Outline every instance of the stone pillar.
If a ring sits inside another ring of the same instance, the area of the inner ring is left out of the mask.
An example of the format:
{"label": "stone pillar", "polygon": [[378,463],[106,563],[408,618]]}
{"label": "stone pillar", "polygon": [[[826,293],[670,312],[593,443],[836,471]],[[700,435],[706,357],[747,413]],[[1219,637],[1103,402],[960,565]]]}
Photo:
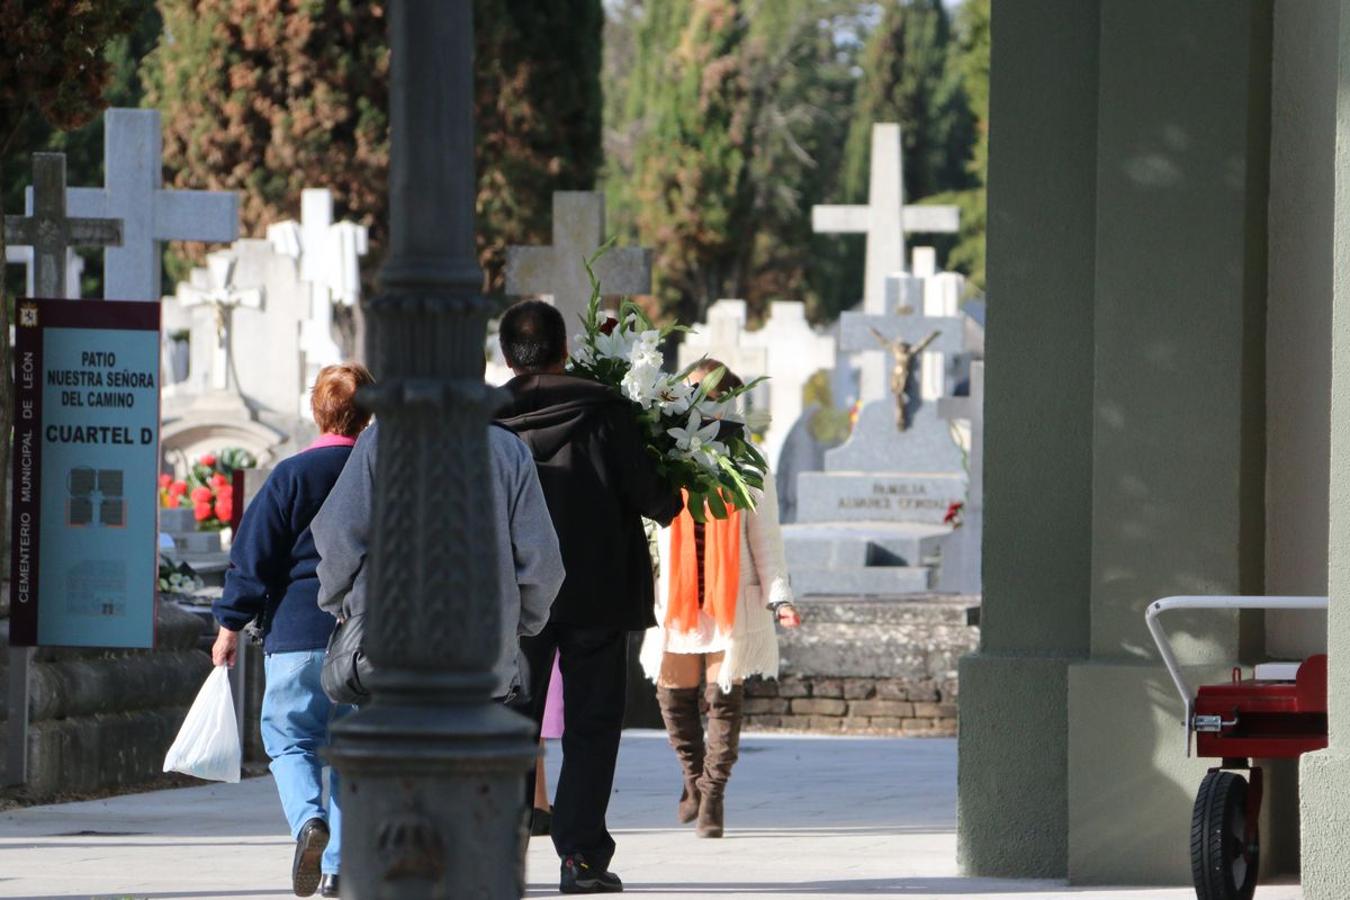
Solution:
{"label": "stone pillar", "polygon": [[[1207,763],[1186,759],[1180,702],[1160,666],[1142,618],[1149,600],[1175,593],[1260,593],[1263,587],[1265,235],[1268,172],[1271,6],[1267,0],[1230,4],[1218,20],[1199,7],[1154,0],[1126,4],[1057,2],[996,7],[992,85],[989,267],[991,292],[1009,301],[991,311],[988,335],[985,580],[982,646],[962,667],[960,843],[963,866],[975,874],[1065,876],[1077,883],[1187,883],[1191,800]],[[1193,664],[1225,667],[1260,646],[1260,618],[1208,613],[1171,620],[1179,654]]]}
{"label": "stone pillar", "polygon": [[[1219,19],[1197,5],[1145,0],[1129,4],[1102,3],[1096,239],[1093,490],[1090,660],[1069,666],[1069,879],[1076,883],[1186,884],[1191,880],[1189,842],[1194,793],[1210,761],[1186,758],[1181,702],[1157,659],[1143,616],[1149,601],[1180,593],[1261,594],[1264,588],[1266,219],[1269,171],[1271,4],[1260,0],[1230,4]],[[1213,671],[1194,680],[1222,680],[1237,659],[1253,660],[1261,649],[1261,615],[1204,611],[1168,619],[1181,660]]]}
{"label": "stone pillar", "polygon": [[1350,895],[1350,869],[1345,862],[1345,849],[1350,843],[1350,599],[1350,429],[1350,282],[1346,281],[1350,268],[1350,86],[1342,76],[1350,62],[1350,2],[1339,0],[1339,71],[1335,108],[1333,221],[1332,230],[1331,422],[1328,650],[1329,656],[1329,748],[1301,757],[1302,886],[1306,900],[1339,900]]}
{"label": "stone pillar", "polygon": [[344,827],[343,894],[347,898],[522,897],[523,777],[536,755],[527,722],[490,700],[500,618],[491,529],[483,527],[491,501],[486,429],[498,393],[482,383],[482,350],[490,305],[479,294],[481,275],[475,260],[471,4],[466,0],[398,0],[390,5],[391,87],[390,246],[377,297],[370,301],[368,352],[379,384],[366,398],[381,418],[381,444],[377,467],[371,597],[366,649],[376,669],[370,704],[335,725],[331,758],[343,776]]}
{"label": "stone pillar", "polygon": [[992,59],[988,263],[991,287],[1003,301],[990,309],[986,345],[983,580],[980,651],[961,661],[958,850],[962,869],[971,874],[1016,877],[1064,877],[1067,865],[1067,664],[1088,653],[1092,448],[1092,363],[1098,11],[1094,2],[1052,0],[1035,4],[994,4],[992,25],[999,47]]}

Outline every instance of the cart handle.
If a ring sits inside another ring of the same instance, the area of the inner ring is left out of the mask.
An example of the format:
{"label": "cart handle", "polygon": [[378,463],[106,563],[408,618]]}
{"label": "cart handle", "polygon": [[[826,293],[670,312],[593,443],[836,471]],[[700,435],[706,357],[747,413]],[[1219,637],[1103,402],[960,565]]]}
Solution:
{"label": "cart handle", "polygon": [[1161,657],[1184,705],[1187,748],[1187,757],[1190,757],[1190,736],[1193,730],[1194,710],[1194,697],[1183,676],[1166,634],[1158,620],[1160,613],[1175,609],[1239,609],[1282,610],[1327,610],[1329,597],[1301,596],[1172,596],[1155,600],[1148,607],[1145,618],[1147,626],[1158,648]]}

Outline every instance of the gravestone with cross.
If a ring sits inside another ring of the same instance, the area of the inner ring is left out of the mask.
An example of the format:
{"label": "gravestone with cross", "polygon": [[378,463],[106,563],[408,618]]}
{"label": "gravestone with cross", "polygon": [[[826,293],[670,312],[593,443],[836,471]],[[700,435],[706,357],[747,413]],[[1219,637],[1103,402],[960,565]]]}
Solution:
{"label": "gravestone with cross", "polygon": [[165,241],[182,240],[229,243],[238,235],[238,196],[232,192],[163,189],[162,184],[162,138],[158,110],[112,108],[104,113],[104,188],[68,188],[67,201],[73,215],[97,218],[115,218],[123,221],[122,242],[104,250],[104,296],[115,300],[160,301],[161,244]]}
{"label": "gravestone with cross", "polygon": [[972,595],[982,593],[981,561],[983,508],[984,366],[983,360],[971,364],[969,396],[944,398],[939,401],[938,415],[945,420],[968,423],[969,431],[968,471],[969,477],[966,502],[961,512],[961,525],[947,540],[943,547],[941,575],[938,586],[940,590]]}
{"label": "gravestone with cross", "polygon": [[[592,290],[584,264],[605,241],[604,194],[600,192],[560,191],[553,194],[553,233],[551,246],[512,246],[507,249],[505,280],[506,293],[514,295],[535,294],[550,295],[563,317],[570,334],[579,330]],[[651,293],[652,251],[646,248],[616,247],[609,250],[595,264],[594,269],[605,297]]]}
{"label": "gravestone with cross", "polygon": [[304,189],[301,196],[301,220],[276,223],[267,228],[267,239],[277,251],[298,261],[300,278],[312,286],[309,314],[300,324],[300,351],[303,356],[305,389],[300,396],[300,415],[309,415],[309,391],[322,367],[343,361],[345,355],[333,335],[333,304],[354,307],[361,296],[360,258],[368,252],[368,228],[352,222],[333,222],[333,196],[329,189]]}
{"label": "gravestone with cross", "polygon": [[236,260],[232,251],[218,251],[208,256],[206,284],[179,284],[178,301],[186,308],[209,306],[214,314],[215,338],[209,371],[202,386],[215,393],[238,395],[237,381],[232,370],[234,363],[231,344],[230,319],[235,308],[261,309],[263,305],[263,292],[255,287],[241,289],[230,284]]}
{"label": "gravestone with cross", "polygon": [[833,335],[817,330],[806,321],[805,305],[798,301],[775,301],[770,304],[770,313],[760,330],[745,333],[743,340],[753,347],[763,347],[768,354],[767,366],[770,420],[762,448],[772,467],[776,465],[788,434],[800,417],[805,406],[803,391],[808,380],[820,370],[833,371],[837,358],[837,342]]}
{"label": "gravestone with cross", "polygon": [[818,233],[863,233],[867,235],[864,283],[864,312],[883,313],[885,277],[904,270],[906,261],[905,233],[953,233],[959,230],[959,208],[952,206],[906,205],[904,201],[903,161],[900,125],[892,123],[876,123],[872,129],[868,205],[816,205],[812,211],[813,230]]}
{"label": "gravestone with cross", "polygon": [[68,293],[67,280],[68,249],[75,246],[114,247],[121,243],[123,236],[123,221],[113,218],[67,214],[66,159],[62,153],[35,153],[33,157],[34,183],[32,210],[27,216],[6,215],[4,222],[6,245],[29,247],[32,251],[35,296],[64,299]]}
{"label": "gravestone with cross", "polygon": [[[910,359],[905,427],[898,427],[895,397],[876,397],[863,405],[848,441],[825,453],[824,471],[804,472],[798,478],[797,524],[785,535],[793,564],[792,579],[808,587],[848,585],[863,593],[901,593],[932,589],[934,569],[943,542],[953,530],[948,520],[953,504],[966,501],[965,461],[948,423],[939,417],[934,386],[924,384],[924,369],[917,359]],[[924,315],[924,281],[901,273],[886,279],[885,306],[893,311],[887,315],[847,314],[840,322],[840,353],[902,342],[913,346],[933,335],[928,351],[950,355],[962,350],[963,322],[959,317]]]}
{"label": "gravestone with cross", "polygon": [[[736,299],[720,299],[708,308],[707,322],[688,335],[678,349],[678,366],[682,370],[704,356],[721,362],[745,382],[768,374],[770,352],[762,346],[754,346],[747,339],[747,307],[745,301]],[[748,404],[751,410],[767,409],[769,385],[764,384],[754,390]]]}

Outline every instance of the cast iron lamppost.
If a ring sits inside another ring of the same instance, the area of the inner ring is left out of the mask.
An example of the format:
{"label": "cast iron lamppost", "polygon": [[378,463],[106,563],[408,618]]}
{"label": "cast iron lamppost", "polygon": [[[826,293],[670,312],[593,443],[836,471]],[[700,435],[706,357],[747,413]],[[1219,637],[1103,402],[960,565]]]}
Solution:
{"label": "cast iron lamppost", "polygon": [[471,0],[392,0],[390,10],[390,244],[377,296],[366,304],[370,326],[367,349],[380,384],[365,398],[380,418],[366,651],[377,670],[370,704],[335,725],[330,757],[342,776],[343,834],[342,894],[348,898],[520,898],[525,776],[537,753],[526,721],[491,700],[500,618],[495,572],[486,428],[497,394],[482,383],[483,343],[488,312],[476,256]]}

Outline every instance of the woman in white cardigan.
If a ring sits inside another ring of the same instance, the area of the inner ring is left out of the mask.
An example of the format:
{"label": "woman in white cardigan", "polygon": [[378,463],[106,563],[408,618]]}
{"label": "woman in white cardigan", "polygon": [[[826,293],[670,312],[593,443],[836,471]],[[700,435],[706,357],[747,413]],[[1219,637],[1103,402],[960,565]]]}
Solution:
{"label": "woman in white cardigan", "polygon": [[[664,722],[683,770],[684,784],[676,815],[682,824],[697,820],[697,835],[712,838],[723,835],[725,785],[738,755],[743,702],[743,680],[750,675],[777,677],[779,662],[775,620],[790,628],[800,624],[786,571],[773,478],[768,474],[754,510],[741,511],[720,522],[709,517],[706,525],[694,522],[687,509],[659,534],[660,554],[656,617],[659,624],[646,633],[641,658],[646,674],[655,681]],[[707,738],[699,717],[700,682],[706,678]],[[723,365],[708,359],[689,376],[696,382]],[[728,370],[718,385],[722,390],[734,390],[742,381]]]}

